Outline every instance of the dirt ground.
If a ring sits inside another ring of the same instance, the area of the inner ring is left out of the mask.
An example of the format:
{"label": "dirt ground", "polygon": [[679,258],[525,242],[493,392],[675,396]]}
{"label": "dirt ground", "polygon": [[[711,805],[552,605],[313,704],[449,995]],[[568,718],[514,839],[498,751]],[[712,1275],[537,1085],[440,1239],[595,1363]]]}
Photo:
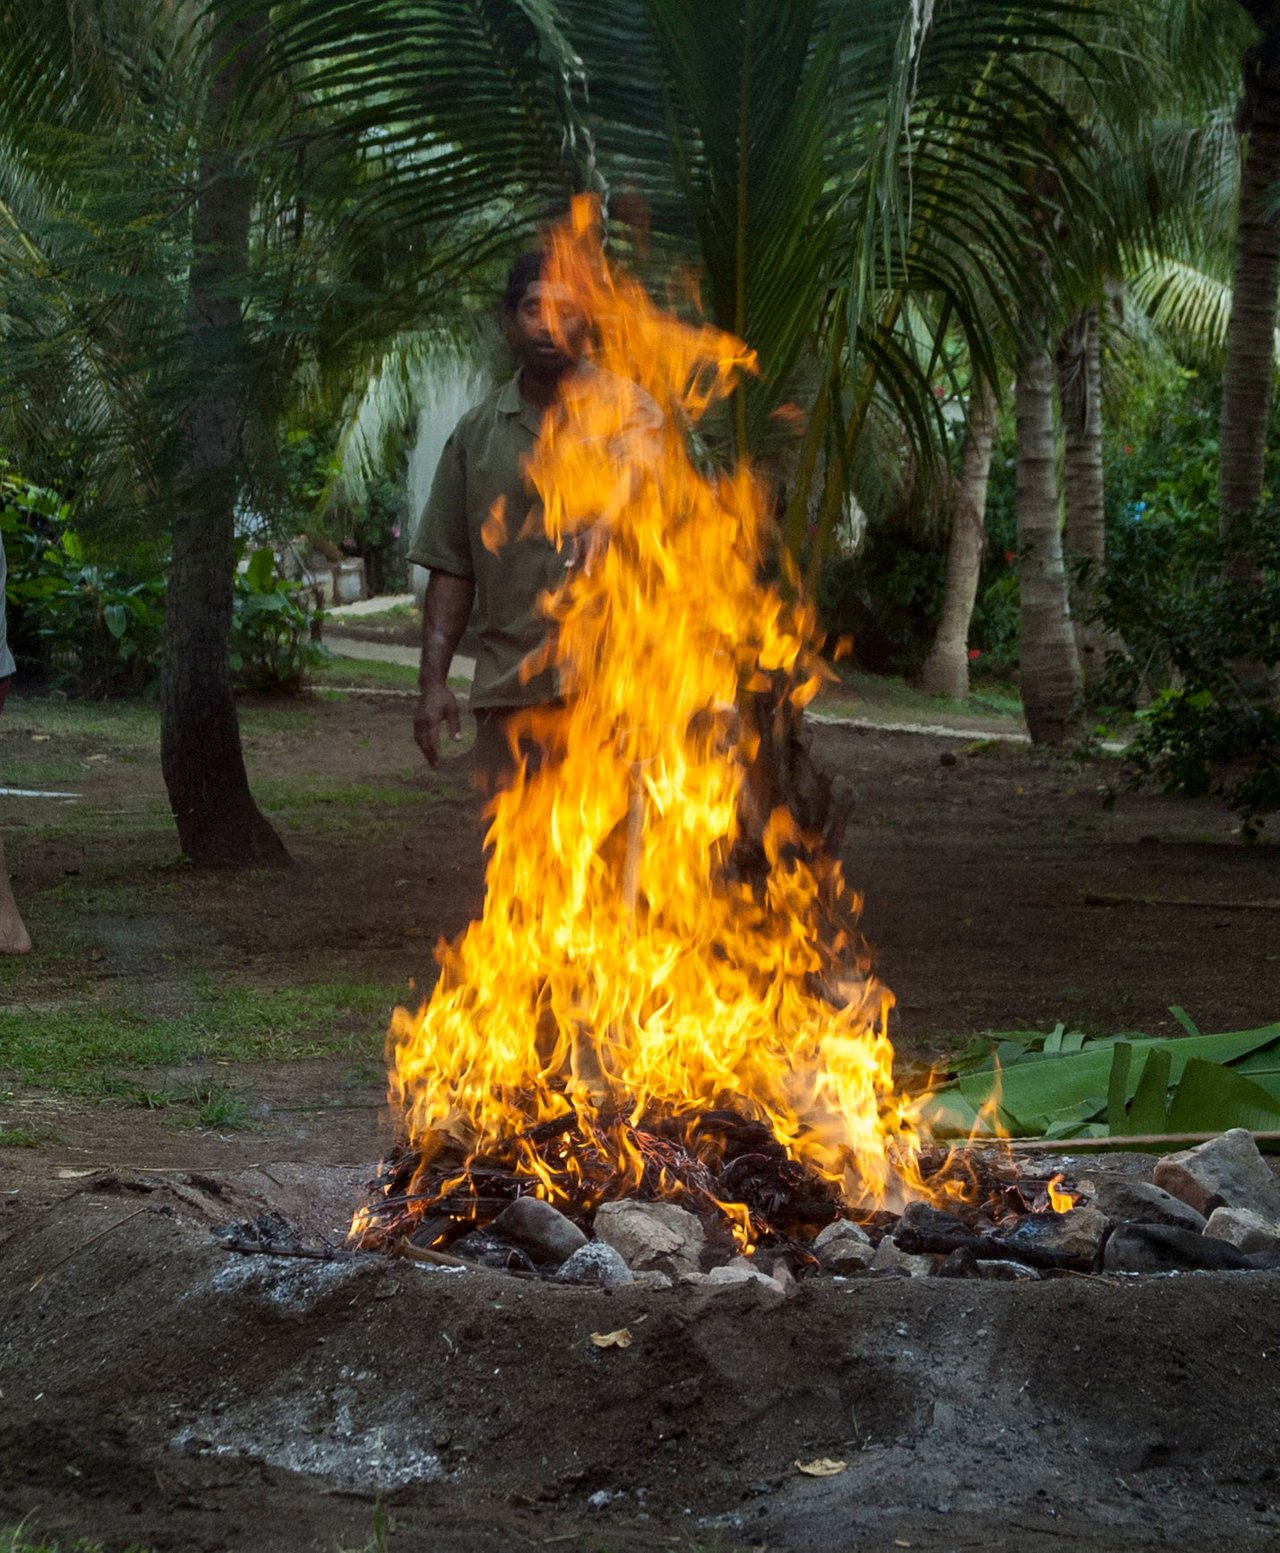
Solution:
{"label": "dirt ground", "polygon": [[[358,1056],[241,1063],[206,1052],[188,1066],[245,1096],[251,1128],[175,1127],[167,1114],[32,1084],[0,1049],[0,1125],[44,1124],[37,1146],[0,1152],[0,1530],[28,1515],[39,1529],[161,1549],[356,1549],[371,1543],[380,1517],[390,1549],[580,1548],[584,1550],[1170,1548],[1280,1545],[1275,1364],[1280,1362],[1280,1278],[1263,1274],[1001,1285],[899,1280],[804,1284],[782,1303],[748,1289],[669,1293],[551,1289],[488,1273],[447,1274],[370,1258],[327,1265],[240,1257],[219,1247],[209,1226],[274,1206],[314,1233],[336,1233],[390,1135],[379,1072],[382,1020],[370,1020]],[[894,1038],[908,1069],[981,1030],[1069,1026],[1176,1034],[1175,1002],[1208,1030],[1242,1029],[1280,1018],[1280,848],[1239,843],[1223,810],[1126,790],[1115,761],[1050,759],[1007,744],[818,727],[817,749],[854,791],[845,870],[866,896],[864,927],[898,1003]],[[464,759],[434,777],[414,759],[404,698],[359,695],[246,719],[246,758],[298,861],[288,872],[198,879],[178,866],[153,759],[12,700],[0,725],[0,772],[55,753],[84,803],[5,799],[5,843],[20,900],[46,961],[0,968],[0,1007],[47,1013],[122,995],[159,1017],[183,1009],[208,980],[290,989],[342,972],[386,988],[386,1009],[431,983],[433,941],[459,931],[480,895],[480,868]],[[793,1463],[826,1455],[847,1463],[831,1478],[805,1478]],[[628,1326],[628,1350],[595,1350],[589,1334]]]}

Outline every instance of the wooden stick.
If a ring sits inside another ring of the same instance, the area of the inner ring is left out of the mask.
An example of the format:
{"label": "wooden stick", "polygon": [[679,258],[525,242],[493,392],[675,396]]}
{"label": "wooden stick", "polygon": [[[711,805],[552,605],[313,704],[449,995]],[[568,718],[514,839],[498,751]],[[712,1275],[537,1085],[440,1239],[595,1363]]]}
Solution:
{"label": "wooden stick", "polygon": [[1198,899],[1104,893],[1094,893],[1083,896],[1083,905],[1108,907],[1129,906],[1165,907],[1220,911],[1280,911],[1280,900],[1230,901],[1214,901]]}
{"label": "wooden stick", "polygon": [[110,1233],[144,1213],[151,1211],[150,1205],[138,1209],[92,1235],[82,1242],[36,1277],[29,1287],[30,1292],[35,1290],[44,1280],[48,1274],[63,1266],[86,1248]]}
{"label": "wooden stick", "polygon": [[[1163,1134],[1118,1135],[1096,1138],[1034,1139],[975,1137],[956,1141],[952,1146],[960,1148],[994,1148],[1007,1147],[1021,1151],[1060,1153],[1101,1152],[1111,1149],[1138,1149],[1150,1145],[1156,1145],[1163,1149],[1212,1141],[1223,1134],[1219,1131]],[[1251,1135],[1257,1144],[1280,1147],[1280,1131],[1252,1131]]]}
{"label": "wooden stick", "polygon": [[476,1263],[469,1263],[464,1259],[450,1253],[414,1245],[405,1237],[399,1241],[395,1248],[394,1255],[413,1261],[449,1267],[474,1267]]}

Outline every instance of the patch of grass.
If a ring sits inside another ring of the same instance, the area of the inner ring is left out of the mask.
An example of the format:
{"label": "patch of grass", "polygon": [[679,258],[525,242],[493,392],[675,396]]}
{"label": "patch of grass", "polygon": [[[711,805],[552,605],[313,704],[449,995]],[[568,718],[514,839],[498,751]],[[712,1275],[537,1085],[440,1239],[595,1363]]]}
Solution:
{"label": "patch of grass", "polygon": [[[47,1142],[52,1141],[54,1134],[47,1129],[18,1126],[10,1126],[0,1123],[0,1149],[11,1148],[36,1148]],[[0,1542],[0,1549],[4,1544]]]}
{"label": "patch of grass", "polygon": [[348,626],[357,626],[361,629],[389,626],[402,627],[406,625],[418,625],[421,621],[421,611],[415,603],[406,603],[391,606],[376,612],[362,612],[358,615],[341,615],[331,613],[325,618],[334,631],[340,631]]}
{"label": "patch of grass", "polygon": [[81,761],[69,759],[24,758],[22,754],[8,751],[4,763],[4,786],[67,789],[69,784],[83,783],[93,767]]}
{"label": "patch of grass", "polygon": [[416,666],[363,658],[357,659],[335,655],[333,661],[313,674],[313,683],[318,687],[355,686],[371,686],[375,688],[399,688],[413,690],[417,689],[418,671]]}
{"label": "patch of grass", "polygon": [[245,1100],[233,1091],[205,1085],[191,1084],[156,1090],[141,1088],[132,1092],[132,1098],[145,1109],[178,1112],[185,1119],[204,1126],[238,1130],[253,1127]]}
{"label": "patch of grass", "polygon": [[[91,1004],[39,1010],[9,1009],[0,1011],[0,1068],[16,1073],[24,1083],[62,1092],[101,1097],[150,1095],[154,1104],[165,1091],[141,1091],[127,1080],[131,1072],[207,1060],[242,1063],[342,1056],[373,1061],[379,1056],[393,1001],[386,988],[347,980],[278,989],[196,986],[196,1008],[182,1015],[155,1019],[125,1004]],[[198,1096],[201,1106],[223,1119],[208,1125],[234,1125],[220,1092],[206,1089]]]}
{"label": "patch of grass", "polygon": [[[0,1529],[0,1553],[104,1553],[104,1544],[79,1537],[71,1541],[50,1540],[42,1536],[35,1538],[28,1536],[26,1520],[16,1526],[8,1529]],[[140,1544],[130,1543],[121,1553],[152,1553]]]}
{"label": "patch of grass", "polygon": [[96,752],[107,753],[159,749],[159,707],[155,701],[119,700],[108,702],[77,702],[19,696],[10,696],[5,709],[6,739],[19,734],[49,736],[53,747],[42,752],[47,756],[56,756],[58,739],[75,736],[93,744]]}
{"label": "patch of grass", "polygon": [[825,687],[815,702],[815,710],[832,713],[845,712],[872,720],[943,721],[949,717],[980,718],[1009,724],[1011,728],[1020,729],[1022,720],[1020,700],[1016,688],[997,681],[976,683],[970,695],[963,700],[929,695],[915,688],[901,678],[872,674],[838,665],[839,685]]}
{"label": "patch of grass", "polygon": [[274,814],[304,811],[317,807],[334,806],[359,812],[373,808],[421,806],[425,795],[419,788],[389,783],[362,783],[318,776],[313,778],[264,779],[254,784],[254,795],[261,807]]}

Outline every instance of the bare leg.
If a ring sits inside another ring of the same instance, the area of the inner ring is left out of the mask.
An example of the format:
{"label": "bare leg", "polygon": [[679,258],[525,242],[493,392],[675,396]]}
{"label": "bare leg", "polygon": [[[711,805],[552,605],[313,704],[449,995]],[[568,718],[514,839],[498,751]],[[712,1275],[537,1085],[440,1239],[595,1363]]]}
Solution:
{"label": "bare leg", "polygon": [[19,913],[12,891],[4,861],[3,844],[0,839],[0,954],[22,955],[32,951],[32,941]]}

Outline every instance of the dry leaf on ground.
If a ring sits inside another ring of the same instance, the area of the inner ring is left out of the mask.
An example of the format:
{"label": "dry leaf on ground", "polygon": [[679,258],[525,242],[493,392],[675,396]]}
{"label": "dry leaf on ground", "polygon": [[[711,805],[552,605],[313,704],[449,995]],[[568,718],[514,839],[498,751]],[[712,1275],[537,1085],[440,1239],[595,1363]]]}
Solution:
{"label": "dry leaf on ground", "polygon": [[847,1465],[845,1461],[826,1458],[817,1458],[810,1461],[802,1461],[797,1459],[794,1464],[797,1470],[803,1474],[818,1477],[822,1477],[838,1475],[846,1470]]}
{"label": "dry leaf on ground", "polygon": [[632,1335],[626,1327],[606,1333],[592,1333],[590,1339],[591,1343],[598,1348],[626,1348],[630,1346],[632,1341]]}

